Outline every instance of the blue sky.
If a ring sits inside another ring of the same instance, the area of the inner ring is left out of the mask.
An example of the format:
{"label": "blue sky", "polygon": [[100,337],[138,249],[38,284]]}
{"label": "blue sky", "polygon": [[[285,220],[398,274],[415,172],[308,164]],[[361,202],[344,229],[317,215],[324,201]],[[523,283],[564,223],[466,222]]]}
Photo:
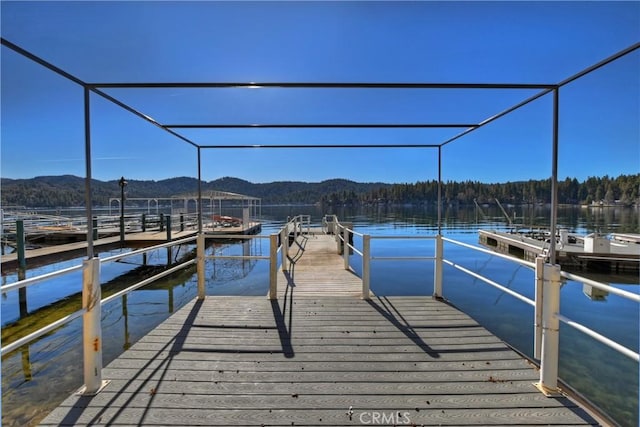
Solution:
{"label": "blue sky", "polygon": [[[640,41],[640,2],[81,2],[1,2],[1,36],[87,82],[363,82],[556,83],[607,57]],[[477,123],[535,94],[536,90],[334,89],[233,88],[229,89],[108,89],[104,91],[164,124],[196,124]],[[1,53],[1,177],[16,178],[65,174],[84,175],[83,89],[2,46]],[[560,90],[560,178],[640,173],[640,50]],[[262,149],[204,150],[202,154],[202,175],[205,181],[229,175],[255,182],[297,180],[314,182],[337,177],[359,181],[412,182],[437,178],[437,151],[432,149]],[[551,175],[552,99],[549,95],[443,148],[443,179],[497,182],[547,178]],[[99,97],[91,95],[93,176],[99,179],[160,179],[178,176],[197,176],[196,149]],[[179,133],[200,144],[439,144],[463,129],[180,129]]]}

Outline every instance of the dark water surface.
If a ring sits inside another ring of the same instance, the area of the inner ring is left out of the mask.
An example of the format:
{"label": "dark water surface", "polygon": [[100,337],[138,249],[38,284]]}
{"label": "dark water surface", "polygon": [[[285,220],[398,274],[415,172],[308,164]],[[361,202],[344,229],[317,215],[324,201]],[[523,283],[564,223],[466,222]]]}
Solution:
{"label": "dark water surface", "polygon": [[[8,426],[34,425],[82,384],[81,318],[2,358],[2,424]],[[638,426],[638,364],[563,324],[561,328],[560,377],[597,404],[624,426]],[[102,306],[104,360],[106,365],[170,315],[196,296],[195,268],[165,279]],[[444,272],[444,296],[506,342],[529,356],[533,353],[533,308],[447,265]],[[335,213],[342,219],[353,222],[356,231],[373,235],[432,236],[437,234],[437,215],[433,208],[411,207],[340,208],[331,212],[306,205],[302,207],[262,207],[263,235],[278,229],[289,215],[310,214],[317,224],[324,213]],[[637,351],[639,344],[639,304],[612,295],[596,302],[586,296],[581,283],[566,281],[561,290],[561,313]],[[20,320],[17,291],[1,296],[3,339],[23,333],[36,324],[40,327],[80,307],[81,276],[79,272],[28,288],[28,316]],[[265,295],[268,288],[268,261],[219,260],[207,263],[207,295]],[[371,288],[378,295],[430,295],[433,291],[433,263],[429,261],[397,261],[373,260],[371,266]],[[445,257],[533,299],[534,272],[529,268],[445,242]],[[638,210],[618,208],[590,208],[568,207],[559,209],[559,224],[579,233],[640,232]],[[447,209],[443,217],[443,235],[477,246],[479,228],[506,228],[506,222],[497,209]],[[102,266],[103,297],[139,280],[144,259],[141,255]],[[433,256],[434,240],[378,240],[372,239],[372,256]],[[255,240],[242,244],[209,246],[208,253],[268,255],[268,240]],[[548,224],[549,212],[543,207],[507,209],[516,222],[535,226]],[[147,268],[166,265],[168,256],[175,260],[193,250],[193,246],[186,246],[171,254],[159,249],[146,258]],[[638,293],[638,278],[632,276],[601,276],[596,279]],[[79,259],[27,271],[27,277],[81,263]],[[361,258],[354,253],[350,264],[360,273]],[[3,285],[17,281],[16,275],[3,276]],[[361,248],[361,240],[356,236],[355,245]],[[117,250],[100,256],[113,255]]]}

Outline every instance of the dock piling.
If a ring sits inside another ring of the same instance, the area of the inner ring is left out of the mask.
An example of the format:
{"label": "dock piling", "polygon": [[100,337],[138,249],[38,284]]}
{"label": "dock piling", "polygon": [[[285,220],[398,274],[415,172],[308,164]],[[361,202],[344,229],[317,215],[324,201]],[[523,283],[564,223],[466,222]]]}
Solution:
{"label": "dock piling", "polygon": [[24,220],[16,220],[16,243],[17,251],[18,265],[20,269],[26,269],[25,244]]}

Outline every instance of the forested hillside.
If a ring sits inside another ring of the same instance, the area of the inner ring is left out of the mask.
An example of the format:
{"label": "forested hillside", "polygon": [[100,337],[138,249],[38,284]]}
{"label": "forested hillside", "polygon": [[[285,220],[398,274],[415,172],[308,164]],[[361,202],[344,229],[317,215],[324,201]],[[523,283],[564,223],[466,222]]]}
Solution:
{"label": "forested hillside", "polygon": [[[472,181],[443,183],[442,196],[446,203],[474,204],[474,199],[479,203],[493,202],[497,198],[502,202],[515,204],[532,203],[551,203],[551,183],[550,179],[488,184]],[[615,178],[605,177],[591,177],[583,182],[568,178],[558,183],[558,195],[559,203],[568,204],[589,204],[594,203],[630,205],[640,203],[640,174],[634,175],[621,175]],[[324,196],[323,201],[327,203],[416,203],[437,200],[438,194],[437,180],[410,184],[397,184],[387,187],[373,190],[363,195],[346,192],[338,192]]]}
{"label": "forested hillside", "polygon": [[[436,181],[399,184],[371,183],[359,183],[342,179],[335,179],[314,183],[294,181],[285,181],[266,183],[251,183],[237,178],[225,177],[212,181],[202,183],[203,191],[217,190],[238,193],[261,198],[264,204],[336,204],[429,203],[437,200],[438,186]],[[85,179],[65,174],[64,176],[46,176],[29,179],[2,179],[0,184],[2,206],[53,207],[84,206]],[[527,181],[488,184],[472,181],[443,183],[442,195],[446,203],[474,204],[474,199],[479,203],[491,202],[496,198],[505,203],[550,203],[550,180],[531,180]],[[616,203],[626,205],[639,204],[640,174],[611,177],[591,177],[583,182],[568,178],[559,182],[559,202],[569,204],[600,202],[607,204]],[[129,180],[126,189],[126,197],[168,197],[197,193],[197,182],[196,178],[180,177],[156,181],[152,180]],[[110,197],[120,197],[119,180],[103,181],[93,180],[93,205],[106,206]]]}

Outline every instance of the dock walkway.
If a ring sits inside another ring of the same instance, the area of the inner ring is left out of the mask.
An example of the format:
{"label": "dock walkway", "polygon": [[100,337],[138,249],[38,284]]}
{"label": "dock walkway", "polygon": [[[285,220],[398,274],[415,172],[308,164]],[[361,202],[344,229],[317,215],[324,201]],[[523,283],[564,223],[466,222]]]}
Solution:
{"label": "dock walkway", "polygon": [[[598,425],[597,421],[567,397],[547,398],[532,385],[539,377],[534,367],[475,321],[447,303],[427,297],[375,297],[366,301],[349,292],[338,296],[337,284],[321,278],[339,277],[336,269],[345,271],[331,236],[305,236],[300,243],[305,250],[295,263],[292,283],[280,281],[282,292],[276,301],[261,297],[211,297],[190,302],[103,369],[103,378],[112,382],[95,397],[71,396],[49,415],[40,425],[137,425],[141,426],[180,425],[381,425]],[[333,245],[333,257],[318,250],[313,260],[307,258],[323,245]],[[324,276],[312,276],[324,268]]]}

